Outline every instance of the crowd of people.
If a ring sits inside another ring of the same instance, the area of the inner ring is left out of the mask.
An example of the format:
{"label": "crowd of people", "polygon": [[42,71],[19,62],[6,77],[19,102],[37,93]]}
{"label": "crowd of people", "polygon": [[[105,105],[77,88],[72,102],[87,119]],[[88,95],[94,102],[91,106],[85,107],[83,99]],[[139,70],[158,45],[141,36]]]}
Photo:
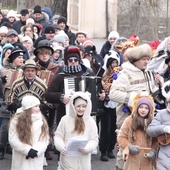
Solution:
{"label": "crowd of people", "polygon": [[[110,159],[116,159],[116,164],[115,166],[117,170],[138,170],[143,169],[150,170],[154,169],[161,170],[170,168],[168,163],[169,159],[168,153],[170,145],[168,134],[170,133],[170,124],[168,119],[170,112],[170,37],[166,37],[163,41],[158,43],[156,47],[151,43],[144,43],[139,44],[139,37],[135,35],[129,38],[121,37],[117,31],[111,31],[108,36],[106,41],[98,52],[96,49],[96,45],[93,40],[84,30],[79,30],[75,33],[72,32],[71,27],[66,18],[57,13],[53,15],[50,8],[36,5],[32,11],[28,11],[28,9],[22,9],[18,15],[13,9],[6,14],[0,13],[0,129],[0,160],[5,158],[5,153],[8,149],[12,154],[12,161],[11,170],[42,170],[44,166],[48,166],[48,161],[53,159],[50,153],[52,149],[58,156],[58,170],[67,170],[71,169],[80,170],[91,170],[91,154],[95,153],[97,146],[99,146],[100,158],[101,162],[106,162]],[[70,150],[69,144],[75,142],[73,146],[74,155]],[[75,144],[77,147],[74,151]]]}

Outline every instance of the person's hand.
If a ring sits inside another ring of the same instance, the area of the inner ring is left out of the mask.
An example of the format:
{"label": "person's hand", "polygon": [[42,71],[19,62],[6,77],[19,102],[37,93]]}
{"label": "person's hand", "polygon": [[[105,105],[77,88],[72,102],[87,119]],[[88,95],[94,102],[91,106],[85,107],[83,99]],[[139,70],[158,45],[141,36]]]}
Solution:
{"label": "person's hand", "polygon": [[165,126],[164,128],[164,132],[167,133],[169,133],[170,135],[170,126]]}
{"label": "person's hand", "polygon": [[156,156],[156,152],[152,150],[150,150],[147,155],[147,158],[152,161],[153,160],[155,160]]}
{"label": "person's hand", "polygon": [[139,146],[130,144],[129,147],[129,152],[134,155],[138,154],[140,146],[139,148]]}
{"label": "person's hand", "polygon": [[68,104],[70,100],[70,97],[69,97],[65,95],[63,101],[64,104]]}
{"label": "person's hand", "polygon": [[66,145],[65,147],[64,145],[60,152],[64,157],[67,153]]}
{"label": "person's hand", "polygon": [[162,76],[160,74],[156,73],[157,74],[154,74],[155,81],[159,84],[160,84],[161,88],[164,83],[164,80]]}
{"label": "person's hand", "polygon": [[105,99],[105,92],[103,90],[102,93],[99,93],[99,99],[100,101],[104,101]]}
{"label": "person's hand", "polygon": [[89,152],[88,153],[87,149],[83,148],[78,148],[78,151],[84,154],[88,154]]}
{"label": "person's hand", "polygon": [[38,151],[33,149],[30,149],[27,156],[26,155],[26,159],[37,157],[37,155]]}

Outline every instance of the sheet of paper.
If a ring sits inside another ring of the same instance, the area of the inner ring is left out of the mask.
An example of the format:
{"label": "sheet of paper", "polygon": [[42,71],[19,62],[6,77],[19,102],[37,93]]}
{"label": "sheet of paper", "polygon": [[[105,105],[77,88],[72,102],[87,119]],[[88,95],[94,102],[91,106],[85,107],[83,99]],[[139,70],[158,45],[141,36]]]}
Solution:
{"label": "sheet of paper", "polygon": [[78,157],[82,156],[82,153],[78,151],[78,148],[84,148],[86,145],[88,141],[86,137],[82,136],[75,136],[77,137],[70,138],[67,142],[67,152],[66,156],[71,156]]}

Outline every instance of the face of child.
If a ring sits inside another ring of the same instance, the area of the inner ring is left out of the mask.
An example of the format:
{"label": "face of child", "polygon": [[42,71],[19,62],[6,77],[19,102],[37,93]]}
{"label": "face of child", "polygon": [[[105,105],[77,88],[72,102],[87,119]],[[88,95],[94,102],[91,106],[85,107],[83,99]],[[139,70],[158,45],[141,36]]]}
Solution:
{"label": "face of child", "polygon": [[31,113],[35,113],[33,114],[38,113],[40,112],[40,110],[39,105],[37,105],[31,108]]}
{"label": "face of child", "polygon": [[117,60],[115,60],[111,63],[111,67],[112,69],[118,66],[118,64]]}
{"label": "face of child", "polygon": [[54,50],[53,57],[54,59],[58,59],[60,55],[60,50],[56,50],[55,52]]}
{"label": "face of child", "polygon": [[78,105],[76,108],[75,106],[76,114],[81,117],[82,116],[84,115],[84,112],[87,106],[88,105],[82,104]]}
{"label": "face of child", "polygon": [[141,104],[138,109],[138,114],[142,117],[146,117],[147,116],[149,112],[149,108],[148,105],[144,104]]}

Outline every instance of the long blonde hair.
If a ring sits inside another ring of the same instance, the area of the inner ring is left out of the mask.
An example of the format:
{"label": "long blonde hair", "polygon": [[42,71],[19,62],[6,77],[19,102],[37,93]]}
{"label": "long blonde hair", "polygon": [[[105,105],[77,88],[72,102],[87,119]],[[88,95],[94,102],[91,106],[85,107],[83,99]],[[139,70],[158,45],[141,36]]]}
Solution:
{"label": "long blonde hair", "polygon": [[[31,129],[32,125],[31,114],[31,109],[29,109],[21,113],[20,114],[17,120],[16,129],[17,133],[18,131],[19,138],[21,141],[22,142],[27,144],[32,145],[32,134]],[[39,138],[39,140],[48,140],[49,138],[49,129],[46,121],[43,115],[42,114],[43,120],[42,118],[43,124],[41,128],[41,134]]]}

